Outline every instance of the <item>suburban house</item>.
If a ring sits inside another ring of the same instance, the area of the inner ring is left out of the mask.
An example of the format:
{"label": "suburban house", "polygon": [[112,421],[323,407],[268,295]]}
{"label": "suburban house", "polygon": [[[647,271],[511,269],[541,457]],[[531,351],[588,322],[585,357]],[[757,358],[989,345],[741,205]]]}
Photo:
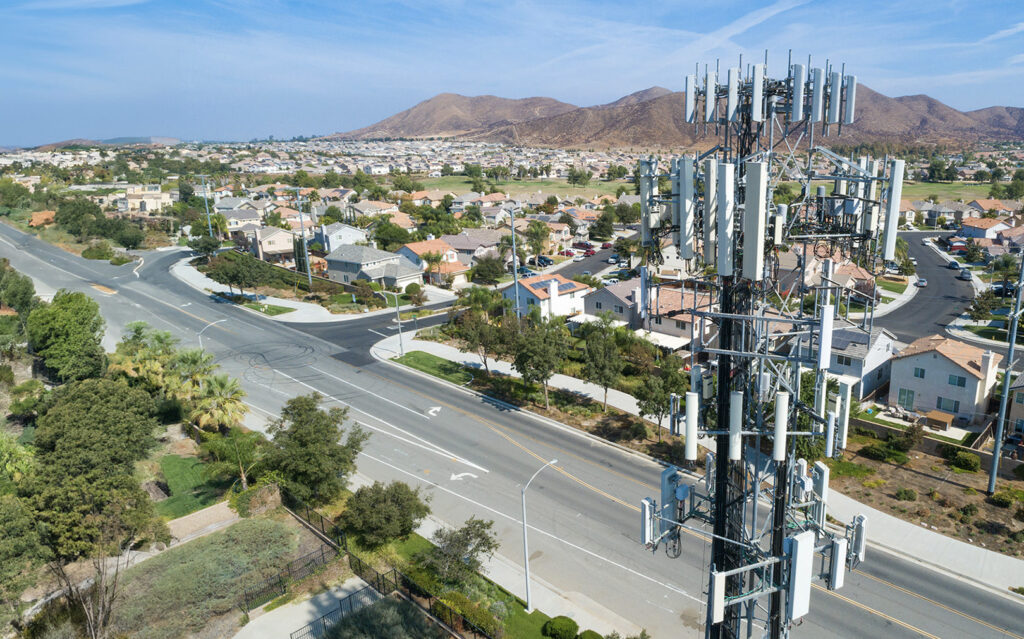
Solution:
{"label": "suburban house", "polygon": [[367,200],[348,204],[345,209],[345,213],[348,218],[353,220],[358,217],[362,216],[373,217],[385,214],[398,212],[398,206],[392,203],[388,202]]}
{"label": "suburban house", "polygon": [[919,338],[894,356],[891,366],[891,379],[888,401],[907,410],[925,413],[936,409],[953,415],[967,422],[977,422],[985,417],[989,393],[996,382],[998,364],[1002,356],[981,348],[938,335]]}
{"label": "suburban house", "polygon": [[1024,223],[1006,230],[998,232],[998,240],[1003,247],[1009,252],[1015,253],[1019,252],[1022,245],[1024,245]]}
{"label": "suburban house", "polygon": [[502,290],[502,297],[515,303],[517,289],[522,312],[528,312],[534,307],[538,307],[542,318],[557,316],[569,316],[584,312],[584,298],[592,289],[584,284],[570,280],[559,274],[548,274],[519,279],[518,283]]}
{"label": "suburban house", "polygon": [[885,328],[875,327],[869,332],[858,326],[849,324],[843,320],[838,320],[833,334],[831,362],[828,371],[835,375],[842,375],[857,378],[858,382],[853,385],[851,393],[854,398],[859,401],[869,396],[890,380],[891,360],[898,346],[897,338]]}
{"label": "suburban house", "polygon": [[368,241],[367,231],[338,222],[327,225],[321,225],[315,228],[312,238],[312,242],[321,244],[323,253],[329,253],[340,246],[349,244],[364,243]]}
{"label": "suburban house", "polygon": [[976,199],[967,204],[979,212],[980,215],[990,211],[994,211],[998,215],[1007,215],[1012,213],[1016,210],[1003,201],[998,199]]}
{"label": "suburban house", "polygon": [[[218,211],[223,215],[227,222],[227,229],[230,234],[237,231],[247,224],[252,224],[259,225],[261,221],[261,215],[259,211],[251,208],[240,208]],[[204,221],[201,218],[200,222]]]}
{"label": "suburban house", "polygon": [[465,265],[472,266],[482,257],[489,256],[498,257],[498,248],[502,236],[507,234],[501,230],[465,228],[459,234],[443,235],[439,238],[445,242],[455,250],[460,261]]}
{"label": "suburban house", "polygon": [[490,227],[498,227],[509,223],[513,215],[510,210],[500,206],[487,206],[480,209],[484,224]]}
{"label": "suburban house", "polygon": [[256,230],[255,237],[252,247],[257,257],[262,260],[274,263],[289,261],[293,258],[295,235],[290,231],[275,227],[264,227]]}
{"label": "suburban house", "polygon": [[342,245],[326,255],[327,275],[330,280],[345,283],[351,283],[357,280],[373,282],[389,287],[405,288],[410,283],[422,284],[422,270],[416,265],[403,256],[367,246],[355,245]]}
{"label": "suburban house", "polygon": [[1018,375],[1010,387],[1010,399],[1008,411],[1008,431],[1016,433],[1024,433],[1024,375]]}
{"label": "suburban house", "polygon": [[455,213],[464,211],[466,207],[472,204],[474,200],[479,199],[483,194],[472,192],[471,192],[454,197],[450,211],[454,214]]}
{"label": "suburban house", "polygon": [[214,211],[221,213],[226,213],[231,210],[244,209],[255,210],[257,207],[250,199],[242,197],[224,197],[216,202],[213,206]]}
{"label": "suburban house", "polygon": [[[466,283],[469,266],[460,261],[459,256],[455,249],[442,239],[429,239],[424,241],[409,243],[399,248],[397,252],[419,267],[427,274],[427,280],[436,285],[447,284],[450,279],[451,284],[461,284]],[[435,254],[440,256],[440,262],[432,266],[424,257],[429,254]]]}
{"label": "suburban house", "polygon": [[127,185],[124,197],[117,201],[118,212],[137,213],[150,213],[157,212],[174,204],[171,192],[162,191],[159,184],[151,184],[147,185]]}
{"label": "suburban house", "polygon": [[1012,228],[1001,220],[994,218],[972,218],[963,220],[961,233],[964,237],[977,239],[978,238],[994,239],[998,236],[999,232]]}

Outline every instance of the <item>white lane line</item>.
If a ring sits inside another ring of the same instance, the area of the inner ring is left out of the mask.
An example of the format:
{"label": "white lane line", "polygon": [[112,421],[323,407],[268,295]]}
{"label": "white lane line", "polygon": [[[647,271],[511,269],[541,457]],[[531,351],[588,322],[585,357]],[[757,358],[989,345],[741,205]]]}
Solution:
{"label": "white lane line", "polygon": [[249,402],[242,401],[243,403],[251,408],[256,410],[269,416],[275,418],[279,416],[271,412],[257,406]]}
{"label": "white lane line", "polygon": [[[616,562],[594,552],[565,540],[553,534],[529,524],[528,528],[534,531],[606,563],[686,597],[703,605],[703,600],[693,596],[685,591],[674,586],[657,580],[647,575]],[[522,521],[486,505],[459,494],[443,486],[363,452],[361,455],[401,473],[439,489],[454,496],[516,523],[522,526]]]}
{"label": "white lane line", "polygon": [[[334,396],[324,395],[328,398],[367,416],[411,438],[418,440],[424,444],[424,449],[433,451],[483,472],[489,472],[489,470],[462,457],[436,444],[396,426],[385,420],[360,409]],[[323,394],[318,388],[273,368],[275,373],[316,392]],[[380,429],[355,420],[360,424],[383,433]],[[385,433],[412,444],[413,442],[396,436],[390,433]]]}
{"label": "white lane line", "polygon": [[315,367],[311,365],[309,368],[333,379],[369,394],[409,412],[417,416],[425,419],[429,419],[429,417],[404,405],[366,389],[351,382]]}
{"label": "white lane line", "polygon": [[140,277],[138,271],[143,265],[144,263],[144,258],[140,257],[139,263],[133,270],[133,274],[138,278]]}
{"label": "white lane line", "polygon": [[373,329],[367,329],[368,331],[378,335],[386,338],[390,336],[381,333]]}

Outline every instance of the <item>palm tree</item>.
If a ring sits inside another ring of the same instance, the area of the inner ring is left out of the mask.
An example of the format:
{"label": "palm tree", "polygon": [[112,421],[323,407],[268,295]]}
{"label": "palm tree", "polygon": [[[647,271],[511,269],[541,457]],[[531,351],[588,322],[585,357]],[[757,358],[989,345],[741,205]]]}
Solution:
{"label": "palm tree", "polygon": [[173,360],[172,365],[177,377],[176,388],[172,389],[180,400],[190,402],[201,389],[203,380],[209,376],[217,368],[213,361],[214,357],[201,349],[197,348],[180,351]]}
{"label": "palm tree", "polygon": [[207,471],[211,476],[230,477],[238,477],[242,490],[246,490],[248,486],[248,476],[253,467],[259,462],[262,457],[264,449],[262,445],[265,441],[258,433],[235,427],[224,434],[214,434],[202,444],[203,451],[212,457],[214,461],[207,467]]}
{"label": "palm tree", "polygon": [[431,271],[436,271],[437,278],[438,282],[436,283],[440,284],[440,266],[443,260],[443,255],[439,252],[426,252],[420,257],[427,265],[428,276]]}
{"label": "palm tree", "polygon": [[196,406],[192,411],[190,415],[191,420],[201,428],[215,428],[225,431],[239,424],[244,416],[248,409],[242,399],[247,395],[237,380],[223,374],[210,376],[202,386],[202,391]]}

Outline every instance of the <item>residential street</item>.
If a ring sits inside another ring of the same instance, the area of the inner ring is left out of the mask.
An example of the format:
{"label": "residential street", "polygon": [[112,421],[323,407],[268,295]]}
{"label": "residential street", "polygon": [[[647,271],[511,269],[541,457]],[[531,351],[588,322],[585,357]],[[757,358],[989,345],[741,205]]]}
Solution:
{"label": "residential street", "polygon": [[[350,411],[348,415],[373,433],[359,464],[360,472],[376,480],[398,479],[427,488],[435,516],[454,525],[473,515],[495,520],[504,556],[521,563],[520,485],[547,460],[558,458],[557,467],[540,475],[529,490],[531,572],[560,590],[578,606],[601,613],[611,627],[624,631],[644,626],[656,637],[698,636],[705,612],[702,606],[708,546],[695,536],[684,536],[683,553],[677,560],[645,551],[639,544],[639,499],[656,494],[660,466],[585,437],[378,360],[369,355],[370,345],[395,331],[392,316],[375,316],[336,323],[292,325],[272,321],[201,294],[170,275],[169,266],[183,256],[178,250],[146,253],[144,264],[118,267],[83,260],[0,224],[0,255],[10,258],[12,265],[52,291],[63,287],[84,291],[97,300],[108,323],[108,350],[129,321],[143,320],[176,336],[186,345],[200,345],[214,354],[226,373],[240,378],[254,413],[248,424],[261,429],[288,398],[316,390]],[[845,588],[837,593],[814,590],[811,612],[794,631],[794,637],[1019,637],[1024,635],[1024,607],[1018,602],[896,557],[872,550],[860,570],[848,576]],[[949,273],[939,273],[938,257],[908,234],[912,252],[930,283],[915,303],[878,320],[905,341],[940,330],[953,311],[971,297]],[[523,585],[503,584],[520,594]],[[445,321],[444,314],[427,322]]]}

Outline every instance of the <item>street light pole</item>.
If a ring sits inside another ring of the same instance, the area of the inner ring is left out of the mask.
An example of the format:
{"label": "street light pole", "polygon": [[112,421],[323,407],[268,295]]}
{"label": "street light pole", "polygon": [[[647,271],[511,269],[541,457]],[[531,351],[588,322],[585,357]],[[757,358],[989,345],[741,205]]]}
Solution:
{"label": "street light pole", "polygon": [[518,268],[519,268],[517,251],[516,234],[514,226],[515,218],[514,213],[512,213],[511,222],[513,259],[512,259],[514,280],[515,310],[517,318],[521,317],[520,296],[518,285]]}
{"label": "street light pole", "polygon": [[213,237],[212,226],[210,215],[208,198],[209,194],[206,179],[207,175],[200,174],[196,176],[202,179],[204,190],[204,194],[203,196],[206,213],[206,217],[208,225],[208,233],[211,238]]}
{"label": "street light pole", "polygon": [[525,573],[526,599],[526,613],[532,613],[533,609],[532,604],[529,565],[529,561],[526,510],[526,492],[530,484],[545,468],[557,463],[557,459],[552,459],[539,468],[522,488],[522,510],[523,532],[524,563]]}
{"label": "street light pole", "polygon": [[300,240],[303,250],[305,266],[310,294],[313,294],[313,287],[307,242],[305,237],[302,207],[303,200],[299,194],[300,189],[295,187],[296,201],[300,218]]}
{"label": "street light pole", "polygon": [[1007,408],[1014,358],[1018,325],[1021,312],[1021,297],[1024,286],[1024,256],[1022,259],[1016,290],[1014,294],[1014,302],[1010,320],[1008,353],[1007,354],[1000,405],[996,423],[994,445],[987,493],[991,496],[995,491],[1000,458],[1002,454],[1002,448]]}
{"label": "street light pole", "polygon": [[390,294],[395,296],[395,301],[396,321],[398,325],[400,356],[404,356],[404,347],[400,314],[399,309],[400,303],[399,294],[388,291],[380,291],[385,294]]}

